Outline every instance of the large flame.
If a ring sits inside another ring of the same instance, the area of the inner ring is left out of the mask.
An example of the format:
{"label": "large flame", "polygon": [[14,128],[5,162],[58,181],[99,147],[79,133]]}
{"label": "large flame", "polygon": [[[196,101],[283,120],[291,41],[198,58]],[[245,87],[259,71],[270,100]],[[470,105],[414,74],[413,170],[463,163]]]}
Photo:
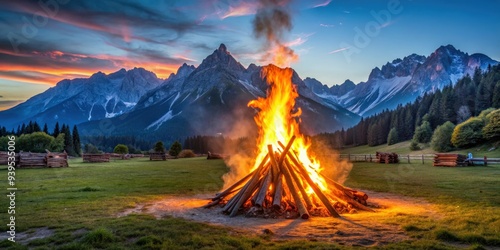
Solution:
{"label": "large flame", "polygon": [[[295,100],[299,95],[295,86],[292,82],[293,72],[292,68],[280,68],[273,65],[268,65],[262,69],[263,76],[269,85],[266,98],[259,98],[248,103],[248,106],[260,110],[254,118],[259,129],[259,135],[257,141],[258,156],[252,170],[256,168],[259,163],[262,162],[268,153],[268,145],[272,145],[275,150],[281,149],[279,142],[286,145],[294,135],[296,138],[290,150],[297,155],[298,160],[307,168],[309,175],[318,186],[323,190],[327,190],[326,181],[318,174],[321,170],[320,163],[308,154],[308,150],[311,144],[299,131],[299,117],[301,114],[301,108],[295,108]],[[314,190],[310,189],[308,193],[312,194]]]}

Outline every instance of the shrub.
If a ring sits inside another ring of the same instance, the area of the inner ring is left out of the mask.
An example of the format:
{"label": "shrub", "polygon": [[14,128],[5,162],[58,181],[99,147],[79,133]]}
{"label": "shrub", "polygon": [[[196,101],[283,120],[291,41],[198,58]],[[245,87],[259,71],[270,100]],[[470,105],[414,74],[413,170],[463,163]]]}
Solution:
{"label": "shrub", "polygon": [[50,136],[43,132],[33,132],[35,133],[28,134],[24,134],[17,138],[16,148],[18,148],[21,150],[32,152],[43,153],[45,152],[45,149],[53,149],[50,147],[54,140],[55,140],[54,137]]}
{"label": "shrub", "polygon": [[419,143],[426,143],[430,142],[432,135],[432,130],[429,122],[428,121],[424,121],[421,125],[416,128],[415,131],[413,139],[414,140]]}
{"label": "shrub", "polygon": [[165,152],[165,148],[163,143],[162,141],[158,141],[158,143],[157,141],[154,147],[154,152],[158,152],[161,153]]}
{"label": "shrub", "polygon": [[178,158],[191,158],[196,156],[194,152],[192,150],[188,149],[186,149],[182,150],[178,155]]}
{"label": "shrub", "polygon": [[454,130],[452,134],[451,140],[452,144],[456,147],[467,147],[472,146],[483,141],[483,137],[482,130],[485,124],[485,120],[481,118],[477,117],[473,117],[462,123],[457,125]]}
{"label": "shrub", "polygon": [[398,142],[398,133],[396,129],[397,128],[392,128],[389,133],[388,135],[387,142],[388,145],[392,145]]}
{"label": "shrub", "polygon": [[50,144],[49,146],[51,151],[56,152],[60,152],[64,150],[65,136],[64,134],[59,134]]}
{"label": "shrub", "polygon": [[482,132],[484,138],[488,140],[500,140],[500,109],[498,109],[486,115],[486,125],[483,127]]}
{"label": "shrub", "polygon": [[455,126],[454,124],[448,121],[442,125],[438,126],[435,130],[431,140],[431,145],[432,149],[438,152],[447,152],[452,150],[453,148],[451,141],[452,134],[454,130]]}
{"label": "shrub", "polygon": [[122,144],[118,144],[114,149],[113,152],[119,154],[127,154],[129,151],[128,147],[126,145]]}
{"label": "shrub", "polygon": [[409,148],[413,151],[420,150],[420,148],[417,141],[413,140],[412,140]]}
{"label": "shrub", "polygon": [[181,144],[177,141],[175,141],[171,146],[169,150],[169,155],[176,157],[178,156],[182,149],[182,148]]}
{"label": "shrub", "polygon": [[100,152],[97,147],[92,144],[88,143],[89,144],[85,144],[83,149],[84,153],[92,154],[96,154],[100,153]]}

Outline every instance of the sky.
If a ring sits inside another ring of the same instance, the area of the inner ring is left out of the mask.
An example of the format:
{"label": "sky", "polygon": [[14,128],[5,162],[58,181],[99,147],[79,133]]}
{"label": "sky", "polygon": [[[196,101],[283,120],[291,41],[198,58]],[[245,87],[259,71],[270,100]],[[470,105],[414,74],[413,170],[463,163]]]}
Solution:
{"label": "sky", "polygon": [[[56,0],[20,0],[14,1],[0,0],[0,110],[7,109],[55,85],[59,80],[86,77],[96,72],[112,73],[122,68],[129,69],[141,67],[154,72],[158,77],[166,78],[184,63],[197,66],[223,42],[235,58],[246,67],[251,63],[264,66],[272,61],[266,52],[266,42],[256,36],[252,24],[259,7],[259,1],[241,0],[208,0],[138,1],[130,0],[102,1]],[[280,36],[281,42],[293,49],[298,56],[298,60],[289,65],[295,69],[302,78],[312,77],[329,86],[340,84],[349,79],[356,83],[366,81],[371,70],[397,58],[402,58],[413,53],[428,56],[440,46],[450,44],[469,54],[483,53],[500,62],[500,0],[456,0],[452,1],[416,0],[264,0],[277,2],[291,15],[292,27]]]}

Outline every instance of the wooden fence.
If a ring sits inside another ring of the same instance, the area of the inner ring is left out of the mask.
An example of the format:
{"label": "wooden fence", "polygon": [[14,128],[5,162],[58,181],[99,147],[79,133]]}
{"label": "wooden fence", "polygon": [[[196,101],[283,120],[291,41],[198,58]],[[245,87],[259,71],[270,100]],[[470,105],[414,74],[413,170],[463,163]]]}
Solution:
{"label": "wooden fence", "polygon": [[[398,157],[400,163],[414,163],[419,162],[423,164],[427,161],[433,162],[434,158],[434,154],[420,154],[422,155],[399,154]],[[347,160],[351,162],[375,162],[377,161],[376,154],[339,154],[339,158]]]}
{"label": "wooden fence", "polygon": [[[398,154],[400,163],[419,163],[423,164],[426,162],[432,163],[434,160],[435,154],[419,154],[421,155],[413,154]],[[376,154],[339,154],[339,158],[342,160],[346,160],[352,162],[377,162]],[[490,158],[486,157],[480,158],[467,159],[474,164],[471,165],[481,165],[496,164],[500,164],[500,158]]]}
{"label": "wooden fence", "polygon": [[472,165],[476,165],[477,164],[486,166],[489,164],[500,164],[500,158],[489,158],[486,156],[482,157],[484,158],[476,158],[468,159],[468,160]]}

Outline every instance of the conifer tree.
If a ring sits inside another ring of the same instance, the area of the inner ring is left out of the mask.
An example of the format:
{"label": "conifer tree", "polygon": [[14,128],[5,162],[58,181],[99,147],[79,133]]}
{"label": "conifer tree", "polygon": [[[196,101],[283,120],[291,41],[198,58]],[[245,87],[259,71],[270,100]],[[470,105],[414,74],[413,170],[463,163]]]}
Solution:
{"label": "conifer tree", "polygon": [[78,156],[80,156],[82,151],[81,148],[81,143],[78,130],[76,126],[77,125],[74,125],[72,133],[72,138],[74,149],[75,154]]}
{"label": "conifer tree", "polygon": [[73,140],[69,126],[67,126],[63,124],[62,128],[62,133],[64,133],[64,150],[69,154],[67,155],[76,156],[76,154],[74,150]]}
{"label": "conifer tree", "polygon": [[60,133],[60,129],[59,124],[60,123],[56,122],[55,127],[53,133],[52,132],[53,137],[57,137]]}
{"label": "conifer tree", "polygon": [[49,134],[48,129],[48,127],[46,123],[45,123],[43,128],[43,132],[47,134]]}

